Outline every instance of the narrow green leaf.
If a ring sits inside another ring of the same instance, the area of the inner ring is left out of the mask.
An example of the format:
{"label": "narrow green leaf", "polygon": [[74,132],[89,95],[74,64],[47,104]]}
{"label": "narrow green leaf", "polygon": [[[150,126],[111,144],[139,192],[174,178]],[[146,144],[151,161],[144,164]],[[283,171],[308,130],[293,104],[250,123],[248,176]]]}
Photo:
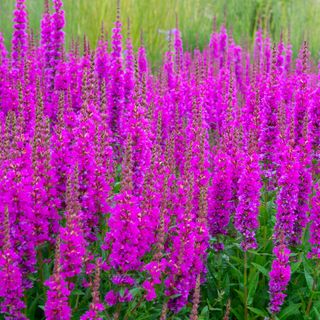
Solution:
{"label": "narrow green leaf", "polygon": [[268,313],[264,310],[259,309],[252,307],[248,307],[249,310],[253,312],[253,313],[262,317],[268,317]]}
{"label": "narrow green leaf", "polygon": [[315,316],[315,319],[320,319],[320,313],[319,309],[314,306],[312,309],[311,315],[312,314],[316,315]]}
{"label": "narrow green leaf", "polygon": [[300,303],[298,304],[291,304],[282,310],[279,315],[279,319],[282,320],[282,319],[284,320],[288,318],[288,316],[296,315],[300,314],[299,309],[301,305]]}
{"label": "narrow green leaf", "polygon": [[261,273],[267,277],[269,277],[269,271],[264,267],[258,264],[252,262],[251,264],[256,267],[256,269],[260,271]]}
{"label": "narrow green leaf", "polygon": [[307,285],[310,291],[312,291],[313,283],[313,279],[309,271],[309,268],[308,263],[305,258],[303,261],[304,271],[304,273]]}
{"label": "narrow green leaf", "polygon": [[254,296],[258,286],[259,278],[259,273],[254,271],[253,270],[249,277],[248,288],[248,305],[251,305],[253,301]]}
{"label": "narrow green leaf", "polygon": [[301,260],[297,262],[296,262],[291,265],[291,274],[294,274],[299,268],[302,262]]}
{"label": "narrow green leaf", "polygon": [[199,318],[199,320],[205,320],[209,319],[209,311],[208,306],[205,306],[201,311]]}
{"label": "narrow green leaf", "polygon": [[85,294],[82,290],[78,289],[76,289],[72,291],[72,295],[85,295]]}

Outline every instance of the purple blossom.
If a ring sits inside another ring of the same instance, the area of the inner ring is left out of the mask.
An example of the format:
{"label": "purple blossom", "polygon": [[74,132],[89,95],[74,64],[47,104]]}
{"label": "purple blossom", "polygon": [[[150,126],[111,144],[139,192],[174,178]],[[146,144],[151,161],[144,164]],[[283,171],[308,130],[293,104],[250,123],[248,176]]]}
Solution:
{"label": "purple blossom", "polygon": [[10,232],[11,232],[9,212],[7,206],[4,213],[4,221],[5,225],[4,228],[5,236],[4,243],[0,251],[0,282],[1,280],[0,297],[2,298],[0,304],[0,310],[1,314],[5,314],[7,319],[17,319],[22,320],[28,318],[21,311],[26,307],[23,301],[23,297],[22,274],[19,267],[18,262],[18,256],[15,252],[12,246]]}
{"label": "purple blossom", "polygon": [[56,241],[55,264],[53,275],[44,283],[49,288],[47,292],[47,300],[45,304],[45,315],[48,320],[59,319],[63,320],[67,320],[71,319],[71,308],[69,305],[68,300],[70,295],[70,291],[64,277],[62,273],[61,258],[60,238]]}
{"label": "purple blossom", "polygon": [[243,238],[241,245],[243,250],[254,249],[258,247],[255,237],[255,233],[259,226],[258,218],[260,202],[260,191],[262,187],[259,164],[257,155],[253,154],[254,155],[246,155],[243,162],[243,166],[239,181],[239,187],[238,194],[239,200],[235,215],[235,228],[242,234]]}
{"label": "purple blossom", "polygon": [[13,20],[14,24],[14,29],[12,41],[12,53],[13,63],[18,64],[24,57],[26,52],[28,39],[26,29],[27,31],[27,24],[28,24],[25,0],[16,0],[16,4],[14,12],[14,16]]}
{"label": "purple blossom", "polygon": [[113,290],[109,290],[111,291],[108,291],[104,298],[108,305],[111,306],[112,306],[118,303],[119,298],[118,293],[117,293]]}
{"label": "purple blossom", "polygon": [[289,261],[290,250],[283,245],[279,245],[274,248],[274,254],[276,258],[275,259],[272,264],[272,269],[270,273],[269,289],[270,295],[270,311],[273,313],[278,313],[283,303],[286,296],[285,291],[290,280],[291,275],[291,271]]}

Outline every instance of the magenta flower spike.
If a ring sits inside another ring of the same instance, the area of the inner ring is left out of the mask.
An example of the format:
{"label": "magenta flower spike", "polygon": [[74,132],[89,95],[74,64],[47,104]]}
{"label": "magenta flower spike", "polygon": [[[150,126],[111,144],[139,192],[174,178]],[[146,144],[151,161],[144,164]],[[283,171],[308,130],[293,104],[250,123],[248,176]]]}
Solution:
{"label": "magenta flower spike", "polygon": [[70,291],[68,287],[68,283],[66,282],[62,272],[61,256],[61,252],[60,239],[58,238],[56,242],[55,261],[54,269],[53,274],[44,284],[48,287],[47,295],[47,299],[44,308],[46,319],[51,320],[71,320],[71,309],[69,305],[68,300],[70,295]]}
{"label": "magenta flower spike", "polygon": [[216,242],[213,247],[217,250],[223,250],[223,242],[221,238],[228,233],[227,227],[229,223],[232,211],[232,171],[231,162],[229,156],[221,151],[217,150],[217,153],[213,157],[213,162],[214,166],[212,174],[212,183],[209,189],[209,201],[208,224],[210,235],[212,238],[216,238]]}
{"label": "magenta flower spike", "polygon": [[105,309],[103,304],[101,303],[99,290],[100,288],[100,280],[101,268],[99,260],[98,259],[96,263],[95,274],[94,279],[91,287],[92,293],[92,301],[90,304],[89,310],[83,315],[80,318],[80,320],[102,320],[102,318],[99,314]]}
{"label": "magenta flower spike", "polygon": [[66,210],[65,214],[66,218],[66,226],[60,228],[61,247],[61,275],[65,278],[71,278],[81,273],[86,252],[87,243],[84,237],[83,228],[83,215],[81,211],[81,207],[79,201],[79,193],[78,170],[77,166],[71,168],[68,178],[66,194]]}
{"label": "magenta flower spike", "polygon": [[28,318],[22,312],[26,306],[23,300],[23,295],[22,274],[19,267],[18,261],[18,256],[13,247],[10,234],[12,231],[10,225],[10,219],[8,208],[6,206],[4,214],[4,240],[0,250],[0,280],[1,284],[0,291],[0,296],[1,300],[0,305],[0,314],[5,315],[5,319],[12,319],[23,320]]}
{"label": "magenta flower spike", "polygon": [[286,243],[290,240],[294,232],[294,224],[296,220],[296,211],[298,203],[299,183],[299,165],[296,152],[289,146],[283,146],[284,150],[282,155],[280,167],[280,177],[278,181],[280,188],[276,201],[277,208],[275,229],[274,230],[274,235],[275,243],[279,242],[282,234],[284,238],[282,242]]}
{"label": "magenta flower spike", "polygon": [[16,4],[15,7],[13,20],[14,24],[14,29],[12,41],[12,51],[13,67],[17,70],[19,65],[23,60],[25,56],[26,51],[28,44],[28,39],[27,30],[28,20],[26,8],[25,0],[16,0]]}
{"label": "magenta flower spike", "polygon": [[258,245],[255,236],[256,231],[259,227],[259,223],[258,219],[260,202],[260,191],[262,186],[260,170],[258,161],[258,157],[256,154],[248,155],[246,154],[243,161],[239,180],[238,199],[239,200],[234,218],[235,227],[242,236],[243,238],[241,246],[244,251],[251,249],[257,249]]}
{"label": "magenta flower spike", "polygon": [[118,6],[117,13],[117,19],[115,25],[113,29],[112,40],[112,50],[110,60],[111,65],[110,72],[111,81],[110,86],[110,97],[108,98],[110,109],[110,127],[112,131],[113,135],[113,139],[116,146],[117,150],[119,150],[120,136],[120,123],[122,115],[123,110],[124,98],[124,73],[123,69],[122,46],[122,38],[121,31],[122,25],[120,21],[120,9]]}
{"label": "magenta flower spike", "polygon": [[52,92],[53,88],[54,74],[54,70],[52,64],[52,55],[53,51],[52,36],[53,29],[52,22],[49,5],[49,0],[45,0],[44,5],[44,11],[43,16],[41,22],[41,46],[43,57],[43,62],[45,74],[46,86],[50,93]]}
{"label": "magenta flower spike", "polygon": [[65,35],[63,29],[65,25],[65,20],[62,0],[53,0],[54,13],[53,13],[51,17],[52,21],[52,31],[51,35],[52,47],[52,59],[51,63],[53,68],[57,68],[56,67],[58,63],[62,58],[63,53],[64,49],[64,41]]}
{"label": "magenta flower spike", "polygon": [[132,115],[133,111],[134,101],[135,89],[135,81],[136,83],[135,74],[135,60],[132,41],[130,33],[130,26],[128,26],[128,35],[126,41],[125,67],[124,80],[124,109],[122,113],[121,122],[121,126],[123,129],[123,135],[125,138],[128,133],[130,123],[130,119]]}
{"label": "magenta flower spike", "polygon": [[289,260],[290,250],[283,244],[275,247],[274,250],[275,259],[272,264],[272,269],[270,273],[269,289],[270,295],[270,305],[269,307],[272,314],[275,314],[279,312],[286,296],[285,291],[290,280],[291,274],[291,269],[289,264]]}
{"label": "magenta flower spike", "polygon": [[109,60],[108,47],[108,42],[105,38],[103,25],[102,28],[101,33],[95,54],[95,66],[97,75],[99,79],[99,83],[101,87],[102,81],[106,81],[108,77]]}

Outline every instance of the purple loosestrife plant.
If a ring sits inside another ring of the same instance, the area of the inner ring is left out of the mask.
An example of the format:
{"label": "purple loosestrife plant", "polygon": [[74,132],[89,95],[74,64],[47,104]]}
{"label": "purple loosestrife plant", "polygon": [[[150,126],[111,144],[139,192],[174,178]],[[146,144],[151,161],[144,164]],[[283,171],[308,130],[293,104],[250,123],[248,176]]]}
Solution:
{"label": "purple loosestrife plant", "polygon": [[101,87],[102,81],[106,81],[108,77],[109,58],[108,49],[108,42],[109,41],[105,40],[104,30],[102,26],[101,34],[95,54],[95,66],[97,75],[99,79],[99,83]]}
{"label": "purple loosestrife plant", "polygon": [[222,236],[227,234],[227,229],[231,215],[232,205],[232,196],[231,165],[229,156],[218,150],[214,156],[213,161],[214,167],[212,173],[212,182],[209,191],[209,201],[208,224],[211,237],[216,238],[216,242],[214,243],[214,247],[217,251],[223,249],[223,243],[220,238]]}
{"label": "purple loosestrife plant", "polygon": [[[32,183],[31,146],[27,142],[27,138],[23,131],[23,118],[21,114],[17,121],[15,113],[11,112],[7,114],[6,131],[6,156],[3,169],[5,174],[2,181],[5,185],[4,195],[8,202],[4,201],[3,205],[7,204],[9,209],[12,222],[13,235],[12,239],[13,245],[18,255],[20,268],[24,276],[31,273],[35,271],[36,258],[35,247],[36,243],[35,228],[35,221],[32,208],[32,203],[31,194],[33,190]],[[25,276],[23,282],[24,286],[30,287],[31,283]]]}
{"label": "purple loosestrife plant", "polygon": [[170,299],[168,306],[172,311],[177,312],[186,305],[190,292],[195,287],[195,279],[200,270],[193,270],[193,263],[195,259],[196,227],[196,223],[193,210],[194,178],[194,173],[191,167],[191,157],[192,159],[191,147],[185,152],[185,174],[182,179],[178,182],[178,190],[177,192],[178,202],[176,206],[176,225],[173,229],[171,237],[172,246],[168,257],[167,272],[168,275],[164,282],[166,287],[165,293],[168,297],[177,295],[177,297]]}
{"label": "purple loosestrife plant", "polygon": [[278,107],[281,102],[280,80],[279,71],[276,65],[276,51],[274,48],[271,75],[268,76],[265,91],[260,112],[261,124],[259,141],[260,155],[260,159],[263,164],[263,172],[267,187],[270,191],[274,189],[277,166],[277,151],[278,153],[277,139],[279,132],[277,117]]}
{"label": "purple loosestrife plant", "polygon": [[100,265],[101,263],[98,259],[96,262],[95,274],[93,282],[91,286],[92,294],[92,301],[90,304],[89,309],[85,314],[80,317],[80,320],[102,320],[102,318],[99,314],[104,310],[104,306],[101,302],[100,299],[100,295],[99,291],[100,287],[100,281],[101,267]]}
{"label": "purple loosestrife plant", "polygon": [[270,305],[269,307],[272,314],[278,313],[280,310],[286,296],[285,291],[290,280],[291,275],[291,271],[289,263],[289,259],[290,251],[284,244],[279,244],[281,245],[276,246],[273,251],[275,256],[275,259],[272,264],[272,269],[269,275],[270,277],[269,285],[270,301]]}
{"label": "purple loosestrife plant", "polygon": [[126,42],[125,66],[124,83],[124,108],[121,119],[122,123],[122,128],[124,136],[126,136],[128,130],[127,126],[130,122],[130,118],[132,114],[133,110],[134,103],[135,85],[135,61],[132,41],[130,33],[130,25],[128,28],[128,36]]}
{"label": "purple loosestrife plant", "polygon": [[138,197],[133,194],[133,181],[132,144],[132,138],[130,133],[126,140],[126,151],[122,166],[122,174],[123,180],[122,189],[115,199],[117,201],[115,206],[112,210],[111,215],[108,222],[109,230],[106,234],[104,249],[109,251],[108,260],[108,264],[120,275],[130,271],[140,270],[142,264],[141,259],[142,258],[140,250],[140,230],[139,230],[141,210],[139,207]]}
{"label": "purple loosestrife plant", "polygon": [[[168,47],[157,73],[153,71],[144,44],[134,51],[129,26],[124,51],[119,9],[110,41],[103,28],[96,48],[90,47],[88,39],[72,40],[69,49],[64,40],[65,21],[62,0],[45,0],[39,40],[28,26],[25,0],[16,0],[11,53],[5,47],[5,40],[0,33],[0,298],[1,318],[22,319],[42,316],[40,303],[44,302],[44,316],[48,319],[130,319],[143,310],[163,320],[175,313],[194,320],[206,313],[206,298],[216,303],[209,313],[221,318],[225,296],[233,300],[226,305],[225,318],[240,311],[239,301],[244,302],[244,318],[249,319],[257,312],[255,295],[267,291],[259,285],[267,283],[264,271],[252,285],[260,269],[247,274],[248,250],[254,253],[263,236],[263,244],[249,261],[269,264],[270,238],[274,245],[269,285],[270,302],[269,309],[274,319],[283,305],[291,275],[289,260],[304,255],[306,237],[310,235],[310,258],[319,259],[319,114],[320,106],[319,73],[312,63],[306,43],[295,60],[290,44],[282,40],[274,45],[259,27],[252,53],[246,44],[239,47],[223,25],[220,32],[214,26],[209,44],[193,50],[184,50],[179,25],[167,32]],[[239,244],[244,252],[243,297],[236,289],[233,275],[242,267],[237,255]],[[314,316],[315,287],[305,310],[297,295],[293,299],[300,312]],[[259,229],[260,190],[262,200],[261,233]],[[56,244],[54,271],[50,277],[54,248]],[[307,275],[307,289],[301,291],[301,300],[311,285]],[[294,272],[293,280],[301,280],[302,272]],[[304,269],[315,262],[303,259]],[[225,281],[218,276],[228,270]],[[274,231],[269,230],[275,219]]]}
{"label": "purple loosestrife plant", "polygon": [[117,19],[113,30],[112,39],[112,49],[110,61],[111,65],[110,74],[111,79],[110,82],[110,95],[108,99],[110,108],[110,127],[112,131],[113,135],[113,141],[116,145],[116,150],[117,148],[119,153],[119,147],[120,129],[119,127],[122,115],[123,110],[124,98],[124,77],[122,55],[122,41],[120,15],[120,10],[118,7],[117,15]]}
{"label": "purple loosestrife plant", "polygon": [[276,201],[277,206],[276,221],[274,229],[274,240],[275,246],[273,251],[275,256],[270,274],[269,286],[270,300],[270,311],[274,314],[279,312],[286,296],[285,292],[291,276],[289,260],[290,250],[288,249],[288,245],[294,232],[294,224],[296,220],[296,216],[295,211],[298,204],[299,181],[298,164],[298,158],[292,147],[293,146],[283,145],[283,153],[280,165],[280,177],[278,181],[280,189]]}
{"label": "purple loosestrife plant", "polygon": [[16,0],[16,5],[15,7],[13,20],[14,24],[14,29],[12,41],[12,53],[13,65],[16,70],[18,70],[19,62],[21,62],[25,55],[28,44],[27,30],[27,26],[28,22],[26,8],[25,0]]}
{"label": "purple loosestrife plant", "polygon": [[41,97],[39,96],[36,111],[35,130],[33,140],[33,150],[32,154],[33,170],[33,187],[32,200],[33,214],[35,218],[35,229],[37,240],[37,244],[42,244],[50,239],[52,231],[56,233],[59,229],[58,224],[60,218],[57,211],[59,205],[59,201],[57,198],[55,186],[57,182],[55,169],[52,167],[50,146],[51,140],[49,119],[44,114],[43,102]]}
{"label": "purple loosestrife plant", "polygon": [[299,183],[299,165],[297,155],[291,146],[283,146],[283,154],[282,154],[280,167],[279,190],[276,202],[277,207],[276,222],[274,229],[274,235],[275,243],[281,242],[281,241],[287,244],[291,238],[294,232],[294,224],[296,220],[296,211],[298,203]]}
{"label": "purple loosestrife plant", "polygon": [[43,58],[43,62],[45,74],[46,87],[47,89],[46,94],[51,94],[53,89],[54,74],[54,70],[52,64],[52,58],[51,58],[53,51],[52,36],[52,32],[53,28],[49,5],[49,0],[44,0],[44,11],[43,16],[41,22],[41,46]]}
{"label": "purple loosestrife plant", "polygon": [[55,261],[54,269],[53,274],[44,284],[49,288],[47,292],[47,299],[44,308],[46,319],[51,320],[57,320],[55,319],[64,320],[71,320],[71,309],[69,305],[68,300],[70,295],[70,291],[68,288],[68,283],[66,282],[62,272],[61,258],[61,254],[60,239],[58,238],[56,242]]}
{"label": "purple loosestrife plant", "polygon": [[0,296],[1,300],[0,305],[0,313],[8,320],[23,320],[28,318],[21,312],[26,306],[23,301],[23,297],[22,274],[19,267],[18,261],[18,257],[12,245],[11,238],[10,215],[7,206],[4,213],[4,232],[5,232],[3,244],[0,251],[0,280],[1,284],[0,291]]}
{"label": "purple loosestrife plant", "polygon": [[52,48],[51,65],[55,68],[60,60],[61,60],[64,48],[64,33],[63,29],[65,25],[65,20],[62,0],[53,0],[54,12],[51,17],[52,19],[52,35],[51,33]]}
{"label": "purple loosestrife plant", "polygon": [[82,226],[83,222],[83,215],[79,201],[79,193],[78,170],[77,166],[74,166],[69,174],[68,178],[66,194],[66,210],[65,214],[66,218],[66,226],[60,228],[61,246],[61,269],[60,273],[65,278],[71,278],[81,273],[86,252],[86,240],[85,240]]}
{"label": "purple loosestrife plant", "polygon": [[258,219],[260,202],[260,192],[262,185],[260,175],[260,170],[258,161],[258,157],[255,153],[251,155],[245,154],[242,166],[242,171],[240,175],[239,182],[238,198],[239,200],[234,218],[235,222],[235,227],[242,236],[243,238],[241,245],[242,248],[245,252],[249,249],[257,249],[258,245],[255,236],[256,231],[259,227],[259,223]]}

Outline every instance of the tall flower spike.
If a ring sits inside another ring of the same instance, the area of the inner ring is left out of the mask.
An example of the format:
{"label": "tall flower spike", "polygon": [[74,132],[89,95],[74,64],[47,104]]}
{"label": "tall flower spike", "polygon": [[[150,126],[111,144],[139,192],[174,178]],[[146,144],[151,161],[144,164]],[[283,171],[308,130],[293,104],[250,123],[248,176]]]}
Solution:
{"label": "tall flower spike", "polygon": [[96,72],[98,76],[99,80],[99,85],[101,86],[102,85],[102,81],[105,81],[108,77],[109,60],[108,49],[108,42],[105,38],[104,31],[105,33],[103,23],[101,29],[101,34],[100,38],[98,42],[97,48],[95,52],[95,60]]}
{"label": "tall flower spike", "polygon": [[55,11],[52,17],[52,50],[53,48],[52,65],[55,68],[59,60],[61,60],[63,54],[64,46],[64,33],[63,29],[65,25],[65,20],[62,0],[53,0],[54,8]]}
{"label": "tall flower spike", "polygon": [[62,269],[61,272],[64,277],[72,278],[81,272],[86,251],[86,240],[85,242],[82,226],[83,218],[79,201],[79,194],[78,171],[77,166],[74,166],[69,174],[68,178],[66,194],[66,226],[60,230],[61,238],[61,249],[62,253],[61,260]]}
{"label": "tall flower spike", "polygon": [[242,234],[243,238],[241,245],[244,251],[257,248],[257,243],[255,237],[255,233],[259,225],[258,219],[260,202],[260,190],[262,186],[260,178],[260,170],[257,154],[251,155],[245,154],[239,181],[239,186],[238,195],[239,201],[235,215],[235,228]]}
{"label": "tall flower spike", "polygon": [[135,60],[134,56],[132,40],[130,32],[130,21],[128,18],[128,33],[126,41],[126,53],[125,57],[126,61],[126,65],[124,77],[124,109],[121,118],[121,125],[124,139],[128,133],[128,129],[131,115],[132,115],[134,103],[135,75]]}
{"label": "tall flower spike", "polygon": [[278,182],[280,187],[280,190],[276,200],[277,207],[276,222],[274,229],[274,240],[275,246],[273,252],[275,256],[270,274],[269,286],[270,298],[270,310],[272,314],[278,313],[280,310],[286,296],[285,292],[291,276],[289,261],[290,251],[287,247],[290,241],[294,231],[294,223],[296,219],[295,211],[298,203],[298,188],[299,180],[297,162],[297,156],[291,146],[283,145],[283,152],[282,157],[280,160],[280,172],[281,174]]}
{"label": "tall flower spike", "polygon": [[5,319],[10,320],[21,320],[28,319],[23,315],[22,310],[26,307],[23,301],[22,276],[21,272],[18,265],[18,257],[13,248],[11,242],[10,229],[10,221],[8,207],[6,207],[4,214],[4,233],[5,231],[4,243],[0,251],[0,296],[1,300],[0,305],[0,314],[5,315]]}
{"label": "tall flower spike", "polygon": [[214,245],[215,250],[223,250],[223,243],[220,237],[227,234],[227,228],[231,216],[232,204],[231,202],[232,198],[232,181],[231,162],[228,155],[218,150],[213,159],[214,166],[212,174],[212,183],[209,189],[209,201],[208,224],[210,234],[212,238],[216,238]]}
{"label": "tall flower spike", "polygon": [[126,142],[125,154],[122,166],[122,187],[121,192],[117,195],[115,199],[117,202],[108,221],[109,230],[106,234],[105,239],[105,244],[104,249],[110,251],[108,258],[110,266],[114,268],[118,273],[122,274],[130,271],[139,269],[141,267],[140,244],[139,246],[140,234],[139,228],[140,222],[140,210],[138,200],[138,198],[133,195],[133,184],[132,177],[133,173],[132,142],[132,137],[130,133],[127,137]]}
{"label": "tall flower spike", "polygon": [[289,282],[291,275],[291,271],[289,263],[290,250],[283,244],[275,247],[273,252],[276,257],[272,264],[272,269],[270,273],[269,289],[270,295],[270,310],[272,314],[278,313],[280,310],[286,296],[285,291]]}
{"label": "tall flower spike", "polygon": [[71,309],[68,303],[68,301],[70,294],[67,283],[62,275],[61,256],[60,241],[60,237],[56,241],[55,262],[53,274],[44,284],[49,288],[47,292],[47,299],[44,308],[46,319],[51,320],[71,320]]}
{"label": "tall flower spike", "polygon": [[45,75],[46,87],[50,94],[51,90],[52,92],[53,87],[54,75],[53,73],[54,71],[52,67],[52,59],[51,57],[53,48],[52,41],[52,22],[50,13],[49,8],[49,0],[44,0],[44,11],[43,16],[41,22],[41,43],[43,58],[44,69]]}
{"label": "tall flower spike", "polygon": [[92,290],[92,301],[90,304],[89,310],[82,316],[81,316],[80,320],[102,320],[102,317],[99,316],[99,313],[103,311],[104,307],[100,300],[100,295],[99,291],[100,285],[100,274],[101,272],[99,259],[97,259],[96,264],[94,281],[93,282],[91,290]]}
{"label": "tall flower spike", "polygon": [[16,4],[13,21],[14,23],[14,29],[12,41],[12,54],[13,64],[14,68],[18,68],[19,64],[24,57],[28,46],[27,43],[28,36],[27,35],[27,23],[28,25],[25,0],[16,0]]}
{"label": "tall flower spike", "polygon": [[120,122],[122,114],[123,109],[124,97],[123,68],[122,63],[122,41],[120,15],[120,3],[118,0],[117,17],[113,30],[112,41],[111,64],[110,74],[111,79],[110,100],[109,98],[110,106],[110,126],[113,133],[114,142],[119,154],[120,142]]}
{"label": "tall flower spike", "polygon": [[294,231],[294,223],[296,219],[295,211],[297,207],[298,203],[299,181],[299,165],[297,161],[297,153],[289,146],[283,146],[282,160],[280,158],[280,177],[278,182],[280,189],[276,201],[277,208],[276,219],[276,223],[274,229],[274,234],[275,244],[279,243],[281,234],[284,234],[283,242],[288,243],[292,236]]}

